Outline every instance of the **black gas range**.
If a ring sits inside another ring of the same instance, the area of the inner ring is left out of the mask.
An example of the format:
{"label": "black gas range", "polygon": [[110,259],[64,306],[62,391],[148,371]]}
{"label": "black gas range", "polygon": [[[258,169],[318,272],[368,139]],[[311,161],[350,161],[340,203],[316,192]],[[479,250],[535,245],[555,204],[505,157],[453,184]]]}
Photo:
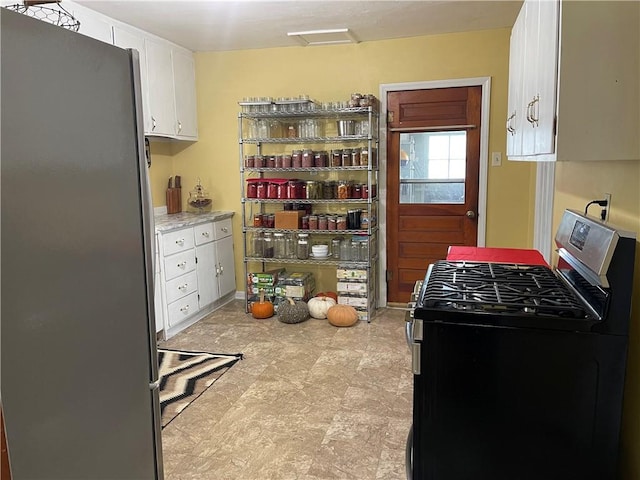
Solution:
{"label": "black gas range", "polygon": [[573,211],[566,211],[556,236],[559,261],[554,269],[545,266],[463,261],[439,261],[430,266],[424,281],[414,291],[415,304],[406,334],[411,347],[414,376],[414,416],[411,455],[413,479],[444,480],[548,480],[574,478],[600,480],[615,479],[626,360],[636,235],[615,229]]}

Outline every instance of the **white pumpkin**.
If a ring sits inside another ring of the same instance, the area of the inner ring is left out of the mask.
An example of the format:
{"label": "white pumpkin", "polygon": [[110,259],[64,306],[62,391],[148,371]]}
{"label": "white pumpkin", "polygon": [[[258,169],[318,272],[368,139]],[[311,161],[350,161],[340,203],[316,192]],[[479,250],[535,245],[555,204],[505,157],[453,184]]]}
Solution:
{"label": "white pumpkin", "polygon": [[326,319],[328,309],[336,305],[336,301],[329,297],[323,297],[315,297],[308,300],[308,306],[310,314],[313,318],[320,319]]}

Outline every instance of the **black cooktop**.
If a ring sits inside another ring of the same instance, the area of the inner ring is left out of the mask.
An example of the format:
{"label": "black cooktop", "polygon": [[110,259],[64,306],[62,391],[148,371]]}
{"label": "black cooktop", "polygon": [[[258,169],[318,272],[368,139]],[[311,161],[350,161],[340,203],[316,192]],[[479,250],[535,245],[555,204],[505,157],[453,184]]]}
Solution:
{"label": "black cooktop", "polygon": [[461,261],[438,261],[430,267],[416,309],[472,313],[486,313],[494,315],[546,316],[563,318],[584,319],[587,315],[584,306],[556,276],[551,269],[544,266]]}

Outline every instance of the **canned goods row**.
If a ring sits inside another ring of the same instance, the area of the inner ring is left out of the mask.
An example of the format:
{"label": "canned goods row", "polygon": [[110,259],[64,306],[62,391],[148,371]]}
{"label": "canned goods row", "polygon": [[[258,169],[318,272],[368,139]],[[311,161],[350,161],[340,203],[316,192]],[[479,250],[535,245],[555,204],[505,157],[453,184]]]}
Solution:
{"label": "canned goods row", "polygon": [[[370,223],[368,212],[357,209],[358,210],[350,210],[346,214],[308,214],[301,217],[301,230],[356,230],[367,229]],[[274,228],[275,222],[275,214],[260,213],[253,215],[253,227],[260,228]]]}
{"label": "canned goods row", "polygon": [[372,158],[372,164],[375,165],[377,160],[377,149],[372,149],[370,154],[368,148],[356,147],[357,148],[334,149],[330,151],[314,151],[310,149],[298,150],[294,150],[289,154],[260,155],[262,154],[245,155],[244,160],[244,168],[313,168],[336,167],[369,166],[370,162],[370,155]]}
{"label": "canned goods row", "polygon": [[288,179],[274,178],[270,179],[258,178],[247,179],[247,198],[266,199],[349,199],[366,199],[377,195],[377,184],[372,184],[370,193],[368,184],[357,183],[351,180],[327,181]]}

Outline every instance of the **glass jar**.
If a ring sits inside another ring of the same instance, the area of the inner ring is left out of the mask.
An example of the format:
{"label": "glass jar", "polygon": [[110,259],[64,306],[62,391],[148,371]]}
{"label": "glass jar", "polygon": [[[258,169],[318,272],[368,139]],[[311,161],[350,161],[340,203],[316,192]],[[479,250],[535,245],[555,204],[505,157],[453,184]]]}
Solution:
{"label": "glass jar", "polygon": [[367,230],[369,227],[369,216],[367,211],[362,211],[360,215],[360,228],[363,230]]}
{"label": "glass jar", "polygon": [[305,168],[309,168],[314,167],[314,154],[312,150],[310,149],[305,149],[302,153],[302,167]]}
{"label": "glass jar", "polygon": [[258,213],[253,216],[253,226],[258,228],[263,226],[263,218],[262,214]]}
{"label": "glass jar", "polygon": [[352,194],[352,198],[362,198],[362,184],[355,184],[353,185]]}
{"label": "glass jar", "polygon": [[321,230],[327,230],[328,228],[328,219],[326,215],[319,215],[318,218],[318,229]]}
{"label": "glass jar", "polygon": [[359,243],[361,243],[354,240],[353,239],[350,243],[350,260],[353,261],[360,261],[359,252],[360,252]]}
{"label": "glass jar", "polygon": [[344,180],[340,180],[337,184],[337,197],[335,198],[342,199],[348,199],[349,197],[349,186],[348,181]]}
{"label": "glass jar", "polygon": [[301,228],[307,230],[309,229],[309,215],[304,215],[301,219]]}
{"label": "glass jar", "polygon": [[264,241],[263,254],[263,258],[273,258],[274,254],[274,249],[273,234],[270,232],[265,232],[264,234],[264,238],[263,243]]}
{"label": "glass jar", "polygon": [[286,248],[285,237],[284,233],[277,232],[273,234],[273,238],[274,258],[286,258]]}
{"label": "glass jar", "polygon": [[282,166],[284,168],[291,168],[292,164],[292,156],[288,154],[284,154],[286,155],[283,155]]}
{"label": "glass jar", "polygon": [[245,157],[244,164],[245,168],[254,168],[255,163],[255,159],[254,155],[245,155]]}
{"label": "glass jar", "polygon": [[298,234],[297,249],[297,258],[301,260],[305,260],[309,258],[309,234]]}
{"label": "glass jar", "polygon": [[264,254],[264,236],[261,232],[257,232],[253,234],[252,243],[252,247],[250,255],[254,257],[262,258]]}
{"label": "glass jar", "polygon": [[342,149],[335,149],[331,151],[331,155],[330,166],[333,167],[340,167],[342,164]]}
{"label": "glass jar", "polygon": [[297,258],[297,244],[295,236],[293,233],[287,233],[285,236],[285,256],[289,259],[293,259]]}
{"label": "glass jar", "polygon": [[307,181],[306,182],[306,199],[316,199],[321,198],[319,195],[319,181],[309,180]]}
{"label": "glass jar", "polygon": [[257,168],[264,168],[265,166],[265,160],[263,156],[261,155],[255,155],[254,158],[254,167]]}
{"label": "glass jar", "polygon": [[257,188],[259,179],[247,179],[247,192],[246,194],[247,198],[258,198]]}
{"label": "glass jar", "polygon": [[327,217],[327,229],[330,230],[336,230],[337,228],[337,224],[336,226],[337,221],[337,217],[334,215],[330,215],[328,216]]}
{"label": "glass jar", "polygon": [[276,157],[275,155],[271,155],[266,157],[265,164],[266,168],[275,168],[276,164]]}
{"label": "glass jar", "polygon": [[302,150],[293,150],[292,155],[292,167],[295,168],[301,168],[302,166]]}
{"label": "glass jar", "polygon": [[350,248],[350,244],[349,240],[345,238],[340,242],[339,255],[340,260],[345,260],[347,261],[351,259],[350,252],[351,252]]}
{"label": "glass jar", "polygon": [[283,168],[283,155],[281,154],[279,154],[275,156],[275,168]]}
{"label": "glass jar", "polygon": [[352,166],[352,150],[350,149],[343,149],[342,153],[341,164],[344,167]]}
{"label": "glass jar", "polygon": [[359,147],[352,149],[351,158],[351,165],[354,166],[360,166],[361,164],[361,149],[362,148]]}
{"label": "glass jar", "polygon": [[341,239],[337,237],[332,239],[331,244],[331,254],[334,259],[340,259],[340,249]]}
{"label": "glass jar", "polygon": [[267,198],[270,199],[274,199],[278,198],[277,195],[277,185],[276,183],[272,181],[268,181],[267,184]]}
{"label": "glass jar", "polygon": [[273,214],[264,214],[263,217],[263,226],[267,228],[274,228],[275,222],[275,215]]}
{"label": "glass jar", "polygon": [[322,197],[325,199],[330,199],[334,198],[333,195],[333,184],[335,184],[335,182],[330,181],[327,181],[323,182],[323,193]]}
{"label": "glass jar", "polygon": [[317,167],[327,167],[328,159],[328,155],[326,151],[320,151],[314,153],[314,166]]}
{"label": "glass jar", "polygon": [[268,182],[263,180],[260,180],[256,182],[256,198],[263,199],[267,199],[267,192]]}
{"label": "glass jar", "polygon": [[309,229],[312,230],[317,230],[318,228],[318,220],[319,220],[317,215],[310,215],[309,218]]}
{"label": "glass jar", "polygon": [[360,165],[363,166],[367,166],[369,163],[369,150],[365,148],[364,147],[361,151],[360,158]]}
{"label": "glass jar", "polygon": [[336,230],[346,230],[347,226],[347,220],[346,216],[342,215],[340,215],[336,217]]}
{"label": "glass jar", "polygon": [[360,241],[359,244],[359,260],[362,261],[368,261],[369,257],[369,253],[368,242],[366,241]]}

